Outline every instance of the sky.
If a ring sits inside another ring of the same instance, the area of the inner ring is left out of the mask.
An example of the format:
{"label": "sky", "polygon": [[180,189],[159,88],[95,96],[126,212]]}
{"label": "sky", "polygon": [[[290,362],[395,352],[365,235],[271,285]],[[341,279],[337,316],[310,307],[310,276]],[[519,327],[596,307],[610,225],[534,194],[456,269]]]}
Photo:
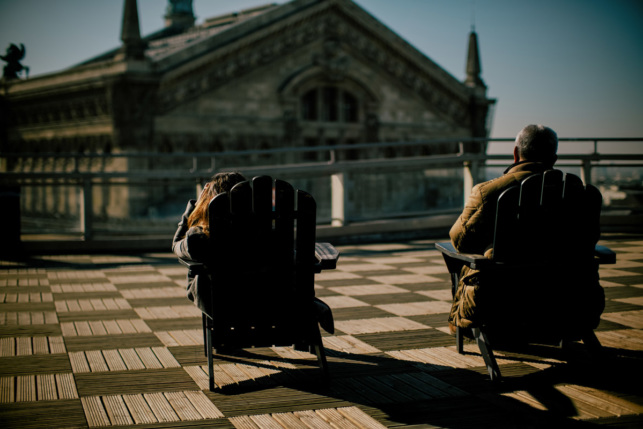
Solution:
{"label": "sky", "polygon": [[[497,100],[492,123],[491,137],[514,137],[523,126],[530,123],[540,123],[550,126],[562,137],[643,137],[643,0],[353,0],[360,6],[460,81],[464,81],[468,37],[473,25],[478,35],[483,79],[488,87],[487,95]],[[123,0],[0,0],[0,50],[3,54],[9,43],[25,44],[27,55],[21,62],[30,68],[31,77],[62,70],[120,45],[120,35]],[[210,17],[282,0],[193,0],[193,8],[199,24]],[[162,28],[167,0],[138,0],[141,34],[146,35]],[[643,143],[636,143],[635,149],[643,151]]]}

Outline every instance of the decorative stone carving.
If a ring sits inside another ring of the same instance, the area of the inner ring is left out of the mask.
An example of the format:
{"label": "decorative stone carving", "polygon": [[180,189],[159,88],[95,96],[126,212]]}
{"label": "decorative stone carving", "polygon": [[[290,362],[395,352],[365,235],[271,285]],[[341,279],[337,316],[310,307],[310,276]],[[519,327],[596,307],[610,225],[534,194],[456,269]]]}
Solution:
{"label": "decorative stone carving", "polygon": [[350,61],[347,55],[343,54],[341,51],[341,44],[336,40],[331,39],[324,41],[323,46],[322,53],[315,53],[312,60],[313,64],[320,66],[325,72],[330,80],[336,82],[341,81],[344,77],[349,67]]}
{"label": "decorative stone carving", "polygon": [[435,78],[423,71],[419,70],[397,52],[364,34],[359,28],[347,22],[346,18],[333,11],[327,11],[321,14],[312,16],[308,20],[289,27],[284,31],[274,33],[270,38],[262,39],[247,45],[241,51],[216,60],[216,67],[202,67],[175,80],[176,84],[162,88],[158,101],[161,111],[166,111],[185,101],[198,96],[204,92],[224,84],[237,77],[261,66],[277,60],[286,53],[320,39],[326,38],[322,52],[313,54],[312,63],[324,69],[329,79],[333,81],[340,81],[350,67],[350,58],[341,47],[345,45],[374,62],[376,67],[387,72],[394,78],[434,106],[435,112],[466,127],[470,120],[468,107],[469,99],[446,88]]}

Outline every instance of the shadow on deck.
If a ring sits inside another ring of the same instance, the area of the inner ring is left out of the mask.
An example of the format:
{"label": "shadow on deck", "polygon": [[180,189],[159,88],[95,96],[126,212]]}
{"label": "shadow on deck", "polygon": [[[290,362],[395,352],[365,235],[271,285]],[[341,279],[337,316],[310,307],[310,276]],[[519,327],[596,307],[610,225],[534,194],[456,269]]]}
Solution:
{"label": "shadow on deck", "polygon": [[100,427],[104,426],[254,428],[293,427],[520,427],[617,425],[621,427],[642,427],[641,370],[643,355],[643,235],[613,235],[601,241],[618,253],[618,264],[601,267],[601,280],[608,302],[596,335],[607,350],[601,358],[588,356],[582,346],[572,347],[565,356],[556,348],[522,351],[499,351],[498,356],[505,382],[492,384],[476,347],[467,343],[465,355],[457,354],[445,320],[450,307],[450,282],[441,257],[428,240],[344,246],[337,270],[316,275],[316,294],[333,308],[337,334],[324,336],[332,379],[324,386],[314,356],[285,348],[251,349],[231,355],[218,355],[215,364],[218,392],[208,392],[200,313],[184,296],[185,271],[168,252],[128,255],[62,255],[34,257],[26,262],[0,261],[0,422],[3,427]]}

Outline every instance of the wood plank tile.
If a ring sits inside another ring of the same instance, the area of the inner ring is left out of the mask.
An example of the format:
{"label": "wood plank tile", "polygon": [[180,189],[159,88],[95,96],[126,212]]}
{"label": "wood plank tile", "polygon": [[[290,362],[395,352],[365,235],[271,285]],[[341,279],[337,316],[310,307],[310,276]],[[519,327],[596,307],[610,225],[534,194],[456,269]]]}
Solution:
{"label": "wood plank tile", "polygon": [[88,321],[88,326],[89,324],[91,334],[89,335],[106,335],[108,334],[106,329],[102,321],[91,320],[93,321]]}
{"label": "wood plank tile", "polygon": [[91,372],[91,370],[85,354],[84,352],[70,352],[68,353],[73,373],[80,373]]}
{"label": "wood plank tile", "polygon": [[33,354],[32,349],[31,337],[17,337],[16,340],[16,356],[22,356],[31,355]]}
{"label": "wood plank tile", "polygon": [[50,351],[51,354],[66,353],[66,349],[64,341],[62,336],[49,336],[48,339]]}
{"label": "wood plank tile", "polygon": [[6,404],[7,403],[15,402],[16,378],[12,376],[2,376],[0,379],[0,403]]}
{"label": "wood plank tile", "polygon": [[110,426],[111,424],[108,416],[100,397],[96,396],[90,397],[80,397],[82,404],[89,427]]}
{"label": "wood plank tile", "polygon": [[184,393],[186,397],[198,412],[202,418],[207,419],[211,419],[222,418],[225,416],[223,414],[216,406],[212,401],[210,401],[204,393],[200,391],[186,391],[182,393]]}
{"label": "wood plank tile", "polygon": [[91,372],[109,371],[109,368],[105,360],[101,351],[96,350],[90,351],[85,352],[85,354],[91,370]]}
{"label": "wood plank tile", "polygon": [[145,393],[143,396],[153,413],[156,418],[159,422],[166,422],[179,421],[180,419],[169,402],[166,397],[163,393]]}
{"label": "wood plank tile", "polygon": [[264,414],[262,415],[255,415],[249,416],[253,423],[258,427],[262,429],[282,429],[286,427],[297,427],[302,425],[303,423],[291,415],[294,421],[282,422],[278,421],[276,415],[268,415]]}
{"label": "wood plank tile", "polygon": [[107,396],[101,397],[106,411],[112,425],[126,425],[135,423],[131,417],[122,397],[123,396],[116,395],[112,396]]}
{"label": "wood plank tile", "polygon": [[55,374],[45,374],[36,376],[37,392],[37,397],[39,401],[54,400],[58,399],[58,397],[55,378]]}
{"label": "wood plank tile", "polygon": [[338,408],[337,411],[360,428],[369,429],[381,429],[385,427],[381,424],[369,416],[357,407],[348,407],[344,408]]}
{"label": "wood plank tile", "polygon": [[16,354],[16,342],[15,338],[9,337],[0,338],[0,357],[15,356]]}
{"label": "wood plank tile", "polygon": [[123,399],[135,423],[137,424],[156,423],[158,421],[142,394],[136,395],[124,395]]}
{"label": "wood plank tile", "polygon": [[145,366],[134,349],[119,349],[119,352],[129,371],[130,370],[134,370],[145,369]]}
{"label": "wood plank tile", "polygon": [[143,363],[146,369],[159,369],[164,367],[159,361],[153,351],[149,348],[136,348],[135,350],[138,356]]}
{"label": "wood plank tile", "polygon": [[151,349],[154,353],[157,358],[164,368],[169,368],[180,367],[180,365],[169,350],[164,347],[152,347]]}
{"label": "wood plank tile", "polygon": [[104,350],[103,349],[102,353],[110,371],[124,371],[128,369],[120,354],[118,350],[114,349]]}
{"label": "wood plank tile", "polygon": [[61,374],[55,374],[58,393],[60,399],[78,399],[78,394],[75,381],[73,374],[69,373],[65,373]]}
{"label": "wood plank tile", "polygon": [[201,418],[200,414],[190,402],[183,392],[166,392],[164,394],[170,404],[176,413],[182,421],[189,420],[197,420]]}
{"label": "wood plank tile", "polygon": [[25,375],[16,377],[16,402],[31,401],[36,401],[36,394],[35,375]]}
{"label": "wood plank tile", "polygon": [[236,429],[261,429],[252,419],[250,416],[236,416],[229,419]]}

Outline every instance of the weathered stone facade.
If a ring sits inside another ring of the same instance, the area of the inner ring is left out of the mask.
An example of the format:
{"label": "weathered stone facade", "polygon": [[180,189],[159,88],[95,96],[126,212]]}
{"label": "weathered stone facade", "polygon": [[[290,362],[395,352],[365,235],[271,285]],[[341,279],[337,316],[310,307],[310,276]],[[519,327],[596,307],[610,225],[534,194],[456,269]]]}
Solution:
{"label": "weathered stone facade", "polygon": [[[152,152],[171,153],[210,152],[343,144],[486,136],[489,107],[495,101],[486,98],[486,88],[480,79],[476,40],[474,64],[465,84],[457,80],[350,0],[296,0],[280,5],[271,5],[209,20],[195,28],[182,4],[180,19],[172,20],[171,12],[165,17],[168,27],[145,38],[137,38],[138,22],[135,0],[126,0],[122,47],[64,71],[27,80],[3,83],[1,94],[8,117],[7,130],[0,149],[5,152],[53,152],[104,153]],[[141,215],[156,202],[128,195],[128,189],[111,190],[103,194],[95,211],[107,217]],[[76,167],[58,164],[54,155],[46,165],[36,165],[27,158],[11,161],[3,167],[8,171],[69,171]],[[94,162],[84,168],[102,171],[123,171],[141,166],[132,161]],[[426,154],[455,149],[451,145],[408,149],[402,155]],[[161,162],[147,168],[171,168]],[[315,153],[304,155],[303,160],[315,160]],[[347,151],[343,156],[348,158],[360,156]],[[144,58],[137,54],[137,47],[143,47]],[[467,148],[471,151],[485,150],[482,146]],[[267,161],[247,159],[246,163]],[[382,153],[387,157],[401,154]]]}

